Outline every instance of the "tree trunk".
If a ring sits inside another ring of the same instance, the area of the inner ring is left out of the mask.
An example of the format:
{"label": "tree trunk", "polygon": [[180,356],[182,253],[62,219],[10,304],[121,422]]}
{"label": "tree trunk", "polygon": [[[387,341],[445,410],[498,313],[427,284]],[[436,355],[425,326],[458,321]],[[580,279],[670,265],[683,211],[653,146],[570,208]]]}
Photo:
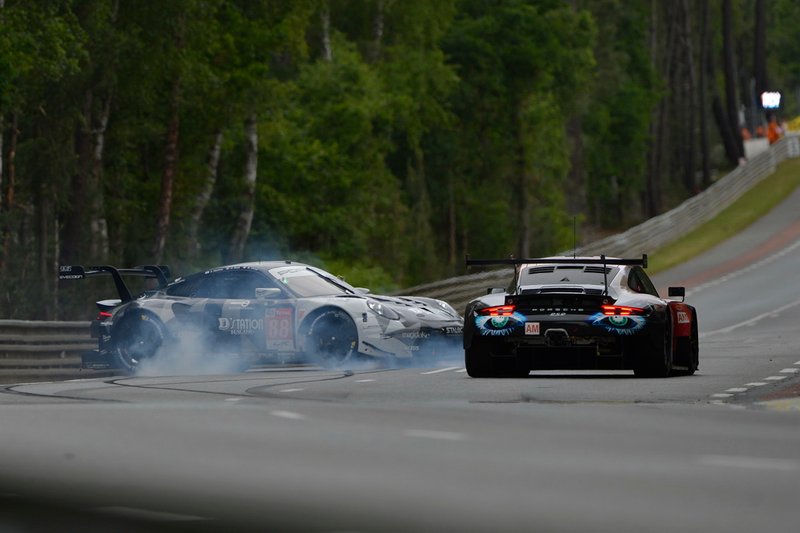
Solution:
{"label": "tree trunk", "polygon": [[166,139],[164,166],[162,177],[160,198],[154,246],[151,253],[152,261],[158,264],[162,262],[168,228],[170,221],[175,176],[177,168],[179,129],[179,104],[181,89],[181,77],[177,74],[173,81],[170,105],[170,116]]}
{"label": "tree trunk", "polygon": [[321,19],[322,43],[322,58],[326,61],[330,62],[333,58],[333,55],[330,32],[330,4],[328,0],[323,2],[320,15]]}
{"label": "tree trunk", "polygon": [[374,64],[380,60],[382,48],[382,41],[384,33],[384,11],[385,9],[384,0],[376,0],[376,10],[373,22],[372,43],[370,53],[370,62]]}
{"label": "tree trunk", "polygon": [[245,120],[246,149],[245,174],[244,172],[245,186],[243,196],[244,204],[235,228],[228,254],[227,262],[240,262],[244,255],[244,248],[250,232],[254,215],[258,154],[258,141],[257,118],[253,113]]}
{"label": "tree trunk", "polygon": [[62,258],[66,264],[78,263],[84,259],[84,243],[85,225],[87,210],[86,200],[90,192],[88,184],[91,165],[91,129],[93,112],[94,94],[91,88],[85,91],[81,117],[75,127],[74,153],[78,163],[76,171],[72,176],[70,189],[67,193],[69,203],[64,225],[64,232]]}
{"label": "tree trunk", "polygon": [[11,243],[11,230],[10,219],[15,202],[16,170],[16,151],[19,133],[18,128],[18,116],[14,112],[12,119],[10,133],[8,158],[7,167],[7,184],[4,199],[4,211],[6,215],[6,220],[3,225],[3,253],[0,259],[0,274],[4,273],[5,267],[9,258]]}
{"label": "tree trunk", "polygon": [[701,185],[703,189],[707,188],[711,183],[711,175],[708,130],[708,114],[706,108],[706,97],[708,89],[707,74],[709,51],[711,47],[711,38],[709,30],[709,0],[701,0],[700,29],[700,59],[698,91],[697,89],[698,98],[700,137],[700,148],[702,172]]}
{"label": "tree trunk", "polygon": [[91,213],[90,227],[91,237],[90,256],[94,261],[108,262],[109,250],[107,222],[105,215],[104,186],[103,187],[104,169],[103,162],[105,143],[105,135],[110,115],[112,97],[110,93],[103,103],[103,107],[98,118],[97,126],[93,131],[94,139],[92,155],[92,168],[90,184]]}
{"label": "tree trunk", "polygon": [[723,65],[726,94],[726,118],[735,143],[737,154],[737,161],[744,156],[743,143],[739,126],[738,104],[736,90],[737,79],[735,66],[732,13],[732,0],[722,0],[723,56]]}
{"label": "tree trunk", "polygon": [[190,216],[187,233],[188,237],[188,257],[195,257],[201,249],[201,245],[198,239],[199,227],[205,210],[211,198],[218,176],[218,169],[223,139],[223,131],[220,129],[215,133],[213,142],[206,161],[206,176],[199,194],[196,198],[194,207]]}
{"label": "tree trunk", "polygon": [[759,98],[761,94],[769,89],[768,82],[766,52],[766,13],[765,0],[755,0],[754,57],[754,69],[756,97]]}
{"label": "tree trunk", "polygon": [[685,114],[684,126],[686,130],[683,149],[684,157],[684,167],[683,171],[685,188],[691,194],[695,194],[699,191],[696,181],[695,171],[696,159],[696,135],[695,126],[697,119],[698,111],[695,98],[697,85],[691,29],[692,28],[691,11],[687,0],[683,0],[680,6],[682,13],[682,36],[685,62],[684,67],[686,76],[684,76],[685,90],[684,94]]}
{"label": "tree trunk", "polygon": [[529,175],[526,169],[525,136],[525,129],[522,115],[523,103],[517,103],[515,116],[517,152],[516,171],[518,175],[518,187],[516,193],[518,197],[518,231],[519,239],[517,252],[521,258],[528,257],[529,255],[531,236],[530,196],[528,184]]}
{"label": "tree trunk", "polygon": [[448,259],[450,270],[450,272],[455,272],[456,264],[456,251],[457,229],[456,225],[457,221],[456,217],[455,190],[452,174],[448,176],[448,224],[449,228],[448,235]]}

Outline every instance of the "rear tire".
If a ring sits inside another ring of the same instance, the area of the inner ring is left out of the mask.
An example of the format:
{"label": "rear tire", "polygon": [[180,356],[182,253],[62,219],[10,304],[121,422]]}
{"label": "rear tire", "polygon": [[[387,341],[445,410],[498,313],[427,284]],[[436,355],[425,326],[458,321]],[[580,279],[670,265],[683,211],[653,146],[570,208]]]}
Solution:
{"label": "rear tire", "polygon": [[153,359],[167,339],[166,329],[159,319],[149,313],[141,311],[136,311],[125,316],[114,328],[112,332],[113,353],[120,368],[127,373],[134,373],[144,361]]}
{"label": "rear tire", "polygon": [[692,322],[692,329],[690,341],[690,345],[688,367],[687,371],[684,373],[687,375],[693,375],[699,367],[699,330],[697,321],[695,316]]}
{"label": "rear tire", "polygon": [[491,376],[491,362],[488,350],[480,348],[478,344],[474,342],[469,348],[465,348],[465,366],[468,375],[473,378],[482,378]]}
{"label": "rear tire", "polygon": [[636,357],[636,363],[634,367],[634,373],[637,377],[654,378],[662,378],[669,377],[672,371],[673,353],[673,346],[672,323],[669,310],[667,310],[667,317],[664,324],[664,330],[660,339],[654,340],[646,344],[645,353],[639,353]]}

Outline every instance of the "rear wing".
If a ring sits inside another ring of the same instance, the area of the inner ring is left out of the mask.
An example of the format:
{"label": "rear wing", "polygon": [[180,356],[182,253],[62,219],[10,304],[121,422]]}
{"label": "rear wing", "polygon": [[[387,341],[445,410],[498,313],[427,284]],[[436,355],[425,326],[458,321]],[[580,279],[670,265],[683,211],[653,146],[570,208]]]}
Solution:
{"label": "rear wing", "polygon": [[648,265],[647,254],[643,254],[641,258],[633,259],[607,258],[604,254],[597,258],[579,258],[575,257],[571,258],[565,257],[552,258],[490,259],[470,259],[468,255],[465,258],[466,267],[475,266],[500,265],[513,265],[517,267],[524,264],[567,264],[590,265],[602,265],[604,268],[604,294],[608,294],[607,265],[626,265],[641,266],[646,269]]}
{"label": "rear wing", "polygon": [[157,279],[159,284],[159,288],[165,287],[171,274],[169,267],[165,265],[146,265],[130,268],[119,269],[112,266],[92,266],[87,268],[77,265],[67,265],[63,266],[59,266],[59,280],[75,280],[107,274],[111,275],[122,303],[133,300],[131,293],[124,281],[122,276],[134,276]]}
{"label": "rear wing", "polygon": [[643,254],[641,258],[631,259],[607,258],[604,254],[597,258],[569,258],[565,257],[553,258],[489,259],[470,259],[467,254],[465,261],[467,267],[472,266],[503,265],[542,264],[579,264],[586,265],[590,264],[599,265],[638,265],[647,268],[648,264],[648,259],[647,254]]}

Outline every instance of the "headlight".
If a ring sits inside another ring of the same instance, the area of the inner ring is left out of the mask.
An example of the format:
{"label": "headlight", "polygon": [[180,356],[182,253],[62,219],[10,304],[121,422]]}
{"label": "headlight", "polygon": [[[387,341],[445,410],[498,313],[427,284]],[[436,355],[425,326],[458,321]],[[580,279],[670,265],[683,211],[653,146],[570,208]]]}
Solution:
{"label": "headlight", "polygon": [[369,309],[378,315],[391,320],[398,320],[402,317],[393,309],[375,300],[368,300],[367,303]]}

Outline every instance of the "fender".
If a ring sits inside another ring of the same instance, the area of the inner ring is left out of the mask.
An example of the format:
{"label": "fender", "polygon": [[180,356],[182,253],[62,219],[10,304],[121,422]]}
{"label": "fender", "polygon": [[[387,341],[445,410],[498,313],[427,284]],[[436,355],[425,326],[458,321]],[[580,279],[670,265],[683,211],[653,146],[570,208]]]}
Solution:
{"label": "fender", "polygon": [[694,308],[691,306],[682,302],[670,301],[668,304],[672,320],[674,337],[691,337],[692,331],[691,327],[694,315]]}

